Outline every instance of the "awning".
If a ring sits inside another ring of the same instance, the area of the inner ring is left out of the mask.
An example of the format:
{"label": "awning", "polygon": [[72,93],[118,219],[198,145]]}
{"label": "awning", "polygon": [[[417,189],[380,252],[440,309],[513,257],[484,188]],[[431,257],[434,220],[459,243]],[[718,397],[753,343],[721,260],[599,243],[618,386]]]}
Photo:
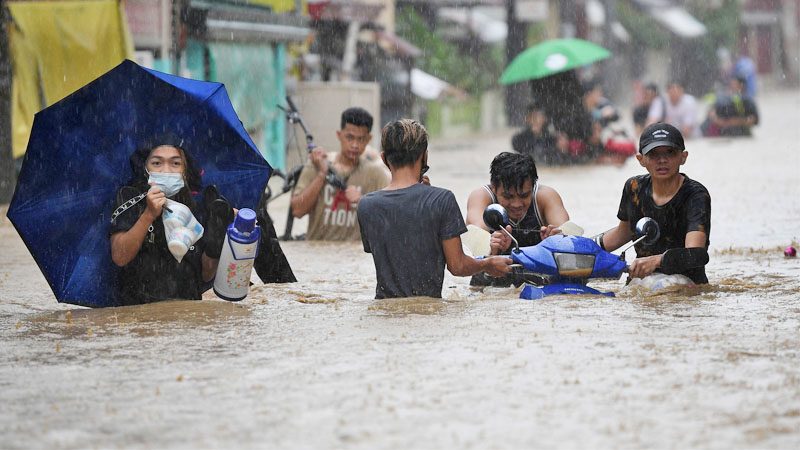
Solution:
{"label": "awning", "polygon": [[311,0],[307,3],[309,15],[315,20],[332,20],[348,22],[357,22],[366,23],[375,21],[383,9],[385,5],[354,0]]}
{"label": "awning", "polygon": [[296,15],[288,14],[277,14],[254,7],[238,7],[227,4],[201,0],[190,0],[190,6],[195,9],[206,11],[206,33],[203,38],[213,41],[262,42],[280,42],[303,41],[310,34],[310,30],[307,26],[307,19]]}
{"label": "awning", "polygon": [[505,21],[496,19],[474,8],[441,8],[438,12],[438,18],[450,21],[465,27],[472,33],[480,37],[481,40],[488,43],[495,43],[504,41],[508,33],[508,27]]}
{"label": "awning", "polygon": [[426,100],[434,100],[446,95],[461,97],[467,96],[464,91],[455,87],[445,81],[414,67],[411,71],[410,80],[412,93]]}
{"label": "awning", "polygon": [[207,35],[210,40],[219,41],[240,41],[261,42],[266,41],[275,42],[304,41],[311,31],[307,28],[276,24],[235,21],[209,18],[206,22],[207,28]]}
{"label": "awning", "polygon": [[390,52],[403,57],[412,58],[416,58],[422,55],[422,50],[400,37],[392,33],[381,30],[375,31],[375,36],[382,47]]}
{"label": "awning", "polygon": [[633,4],[638,7],[662,25],[668,30],[678,36],[685,38],[694,38],[706,34],[707,30],[705,26],[682,7],[668,0],[631,0]]}
{"label": "awning", "polygon": [[[601,27],[605,26],[607,17],[606,16],[605,7],[600,0],[587,0],[585,6],[587,21],[592,27]],[[613,37],[622,42],[626,43],[630,42],[630,35],[623,25],[619,21],[615,21],[609,26]]]}

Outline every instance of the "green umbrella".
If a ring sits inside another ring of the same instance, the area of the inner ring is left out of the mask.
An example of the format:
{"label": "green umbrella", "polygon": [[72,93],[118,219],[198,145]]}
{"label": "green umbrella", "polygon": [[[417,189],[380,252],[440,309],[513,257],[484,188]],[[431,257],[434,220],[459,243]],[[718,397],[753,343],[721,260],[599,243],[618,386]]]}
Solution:
{"label": "green umbrella", "polygon": [[508,66],[503,73],[500,79],[500,84],[510,84],[522,81],[542,78],[576,68],[597,61],[605,59],[611,56],[610,52],[604,48],[593,43],[580,39],[570,38],[572,39],[558,39],[546,41],[529,48],[517,56]]}

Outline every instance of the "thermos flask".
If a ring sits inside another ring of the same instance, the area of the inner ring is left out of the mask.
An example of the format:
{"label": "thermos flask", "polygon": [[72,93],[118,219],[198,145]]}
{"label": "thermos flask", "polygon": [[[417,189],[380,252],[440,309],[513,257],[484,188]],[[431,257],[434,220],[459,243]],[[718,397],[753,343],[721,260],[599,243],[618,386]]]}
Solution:
{"label": "thermos flask", "polygon": [[244,299],[249,292],[250,280],[254,261],[257,255],[261,230],[256,224],[256,214],[252,209],[244,208],[239,210],[232,224],[228,227],[220,257],[213,287],[215,294],[220,298],[231,301],[238,301]]}

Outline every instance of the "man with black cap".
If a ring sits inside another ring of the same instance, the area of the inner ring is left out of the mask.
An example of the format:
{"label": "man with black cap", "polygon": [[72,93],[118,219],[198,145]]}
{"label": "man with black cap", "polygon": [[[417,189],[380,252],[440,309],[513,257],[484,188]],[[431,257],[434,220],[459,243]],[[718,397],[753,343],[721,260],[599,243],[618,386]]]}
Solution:
{"label": "man with black cap", "polygon": [[646,127],[640,138],[638,160],[649,174],[632,177],[626,181],[617,215],[620,221],[618,226],[595,237],[595,241],[604,249],[610,251],[617,249],[633,238],[635,224],[643,217],[651,217],[660,225],[660,238],[651,245],[637,244],[635,248],[637,257],[631,264],[629,274],[633,278],[642,278],[655,272],[670,274],[683,274],[696,283],[708,283],[704,268],[709,259],[707,251],[709,245],[711,200],[707,189],[700,183],[679,172],[680,167],[685,163],[688,155],[681,132],[672,125],[661,122]]}

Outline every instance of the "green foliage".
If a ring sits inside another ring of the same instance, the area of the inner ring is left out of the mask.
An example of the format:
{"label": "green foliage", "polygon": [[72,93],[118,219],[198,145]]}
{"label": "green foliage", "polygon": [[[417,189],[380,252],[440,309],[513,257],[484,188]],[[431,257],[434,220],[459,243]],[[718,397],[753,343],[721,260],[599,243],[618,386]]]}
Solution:
{"label": "green foliage", "polygon": [[529,25],[528,27],[526,41],[529,47],[537,44],[547,39],[547,28],[545,22],[537,22]]}
{"label": "green foliage", "polygon": [[426,103],[427,115],[425,125],[429,133],[433,136],[437,137],[441,136],[445,129],[459,128],[476,131],[480,129],[481,108],[480,99],[475,97],[455,102],[446,101],[429,101]]}
{"label": "green foliage", "polygon": [[707,1],[692,0],[687,6],[691,14],[706,26],[707,34],[701,38],[699,43],[702,49],[703,57],[712,62],[716,59],[716,50],[721,47],[735,50],[740,21],[741,8],[739,0],[723,0],[719,6],[711,6]]}
{"label": "green foliage", "polygon": [[[716,49],[720,47],[734,48],[739,25],[740,9],[740,0],[723,0],[719,2],[709,2],[705,0],[690,0],[686,5],[691,14],[707,27],[707,34],[697,40],[705,55],[712,62],[715,58]],[[632,36],[634,41],[643,43],[645,47],[664,50],[670,43],[670,34],[649,15],[639,10],[629,2],[617,2],[617,12],[619,20]]]}
{"label": "green foliage", "polygon": [[480,42],[466,51],[462,51],[459,46],[446,40],[436,31],[430,29],[421,16],[408,6],[400,10],[396,20],[396,26],[397,34],[408,40],[423,51],[416,65],[427,72],[467,91],[472,95],[479,95],[486,90],[496,86],[501,72],[504,67],[503,60],[503,48],[499,46],[488,46]]}

